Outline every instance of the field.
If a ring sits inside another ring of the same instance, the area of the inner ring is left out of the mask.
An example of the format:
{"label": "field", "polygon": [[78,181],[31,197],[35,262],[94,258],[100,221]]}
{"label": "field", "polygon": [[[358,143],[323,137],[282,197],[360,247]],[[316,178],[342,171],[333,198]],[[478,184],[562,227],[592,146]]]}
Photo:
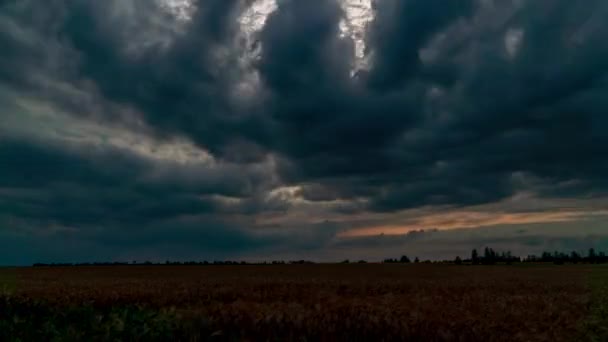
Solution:
{"label": "field", "polygon": [[0,269],[0,340],[43,341],[86,340],[283,341],[543,341],[605,340],[608,318],[608,293],[605,289],[608,268],[597,265],[468,266],[411,264],[329,264],[319,265],[219,266],[144,266],[28,268]]}

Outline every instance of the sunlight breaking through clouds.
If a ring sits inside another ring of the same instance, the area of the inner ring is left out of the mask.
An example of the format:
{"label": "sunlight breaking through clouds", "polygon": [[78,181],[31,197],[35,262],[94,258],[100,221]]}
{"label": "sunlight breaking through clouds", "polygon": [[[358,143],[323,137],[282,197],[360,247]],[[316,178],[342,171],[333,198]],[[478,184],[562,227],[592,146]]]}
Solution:
{"label": "sunlight breaking through clouds", "polygon": [[255,0],[244,12],[239,18],[238,20],[244,41],[244,46],[246,50],[245,54],[249,62],[259,57],[261,50],[257,43],[257,38],[256,36],[263,28],[269,15],[277,9],[277,4],[276,0]]}
{"label": "sunlight breaking through clouds", "polygon": [[195,5],[192,0],[157,0],[160,4],[162,8],[175,17],[178,21],[188,21],[192,20],[193,14],[195,10]]}
{"label": "sunlight breaking through clouds", "polygon": [[355,45],[355,62],[353,74],[360,70],[365,70],[369,68],[369,59],[366,53],[366,43],[365,38],[368,24],[374,19],[372,7],[372,0],[343,0],[342,5],[345,12],[345,17],[340,24],[341,36],[344,37],[350,37],[353,41]]}
{"label": "sunlight breaking through clouds", "polygon": [[[340,36],[344,38],[348,37],[353,40],[354,44],[355,64],[353,67],[353,74],[360,70],[366,70],[369,66],[369,59],[366,53],[366,45],[365,38],[368,25],[374,18],[372,6],[372,0],[342,0],[341,3],[345,17],[340,23]],[[257,44],[257,39],[256,35],[263,29],[269,15],[273,13],[278,7],[276,0],[256,0],[243,13],[238,20],[244,39],[247,58],[250,61],[254,60],[260,56],[262,47]]]}

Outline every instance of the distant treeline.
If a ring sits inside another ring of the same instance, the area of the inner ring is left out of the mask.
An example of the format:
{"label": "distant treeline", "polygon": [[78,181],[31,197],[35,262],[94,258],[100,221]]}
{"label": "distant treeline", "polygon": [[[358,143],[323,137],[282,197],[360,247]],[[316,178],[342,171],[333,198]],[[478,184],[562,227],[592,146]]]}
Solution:
{"label": "distant treeline", "polygon": [[71,263],[34,263],[33,267],[58,267],[81,266],[157,266],[175,266],[179,265],[186,266],[202,266],[225,265],[274,265],[297,264],[314,264],[314,262],[305,260],[288,261],[284,261],[280,261],[262,262],[230,261],[191,261],[179,262],[169,261],[158,263],[160,262],[155,262],[145,261],[141,262],[137,261],[127,262],[93,262]]}
{"label": "distant treeline", "polygon": [[[388,258],[383,260],[382,263],[399,263],[403,264],[414,263],[444,263],[460,265],[466,264],[471,265],[487,265],[502,264],[525,263],[547,263],[562,264],[569,263],[573,264],[584,263],[593,264],[608,263],[608,257],[605,252],[596,252],[594,248],[590,248],[586,255],[574,251],[567,253],[557,251],[553,252],[543,252],[540,256],[534,255],[529,255],[525,257],[513,256],[511,251],[498,252],[487,246],[480,254],[477,249],[473,249],[469,258],[462,258],[459,256],[452,260],[434,261],[427,260],[421,261],[417,256],[412,261],[408,256],[403,255],[399,258]],[[148,266],[175,266],[179,265],[188,266],[238,265],[278,265],[313,264],[316,262],[305,260],[281,261],[261,262],[231,261],[191,261],[181,262],[167,261],[163,263],[157,263],[148,261],[140,262],[136,261],[128,262],[57,263],[36,263],[32,265],[35,267],[56,267],[79,266],[125,266],[129,265]],[[340,263],[347,264],[352,262],[347,259]],[[353,263],[368,263],[364,260],[360,260]]]}
{"label": "distant treeline", "polygon": [[[470,258],[464,259],[458,256],[453,260],[449,260],[439,261],[439,263],[469,264],[476,265],[510,264],[515,263],[550,263],[561,264],[570,263],[574,264],[583,263],[608,263],[608,257],[605,252],[596,252],[594,248],[590,248],[586,255],[574,251],[567,253],[557,251],[553,252],[543,252],[540,256],[534,255],[529,255],[525,257],[513,256],[512,251],[497,252],[491,248],[486,247],[481,255],[476,249],[472,249]],[[404,255],[397,259],[385,259],[383,263],[411,263],[410,258]],[[417,264],[420,260],[416,257],[413,262]],[[431,263],[428,259],[425,263]]]}

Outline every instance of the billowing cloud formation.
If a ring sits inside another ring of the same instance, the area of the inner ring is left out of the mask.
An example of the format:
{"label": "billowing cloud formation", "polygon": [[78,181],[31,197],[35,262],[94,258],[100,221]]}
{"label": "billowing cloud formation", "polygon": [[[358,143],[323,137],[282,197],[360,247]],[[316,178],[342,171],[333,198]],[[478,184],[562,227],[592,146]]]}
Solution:
{"label": "billowing cloud formation", "polygon": [[[0,262],[25,263],[38,259],[203,258],[328,255],[337,258],[347,245],[364,255],[381,255],[382,243],[359,237],[360,232],[404,232],[428,224],[449,228],[558,222],[575,228],[589,217],[602,221],[605,197],[608,148],[607,120],[608,48],[603,41],[608,34],[606,1],[381,0],[314,0],[160,0],[56,1],[0,1],[0,186]],[[466,222],[451,222],[452,217],[466,217]],[[444,255],[429,245],[429,254]],[[541,230],[547,240],[552,231]],[[515,200],[530,206],[513,206]]]}

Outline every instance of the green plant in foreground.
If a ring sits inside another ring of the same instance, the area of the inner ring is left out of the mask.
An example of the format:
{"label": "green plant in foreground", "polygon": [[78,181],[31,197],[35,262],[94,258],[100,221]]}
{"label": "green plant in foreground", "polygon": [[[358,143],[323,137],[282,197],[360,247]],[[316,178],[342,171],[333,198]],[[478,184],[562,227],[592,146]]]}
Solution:
{"label": "green plant in foreground", "polygon": [[107,341],[119,340],[138,341],[163,340],[171,339],[176,328],[175,322],[179,322],[171,310],[152,310],[137,306],[119,307],[108,309],[99,309],[88,306],[63,308],[54,306],[50,306],[42,302],[26,301],[4,296],[0,301],[0,340],[6,340],[10,341],[21,340],[75,341],[80,340]]}

